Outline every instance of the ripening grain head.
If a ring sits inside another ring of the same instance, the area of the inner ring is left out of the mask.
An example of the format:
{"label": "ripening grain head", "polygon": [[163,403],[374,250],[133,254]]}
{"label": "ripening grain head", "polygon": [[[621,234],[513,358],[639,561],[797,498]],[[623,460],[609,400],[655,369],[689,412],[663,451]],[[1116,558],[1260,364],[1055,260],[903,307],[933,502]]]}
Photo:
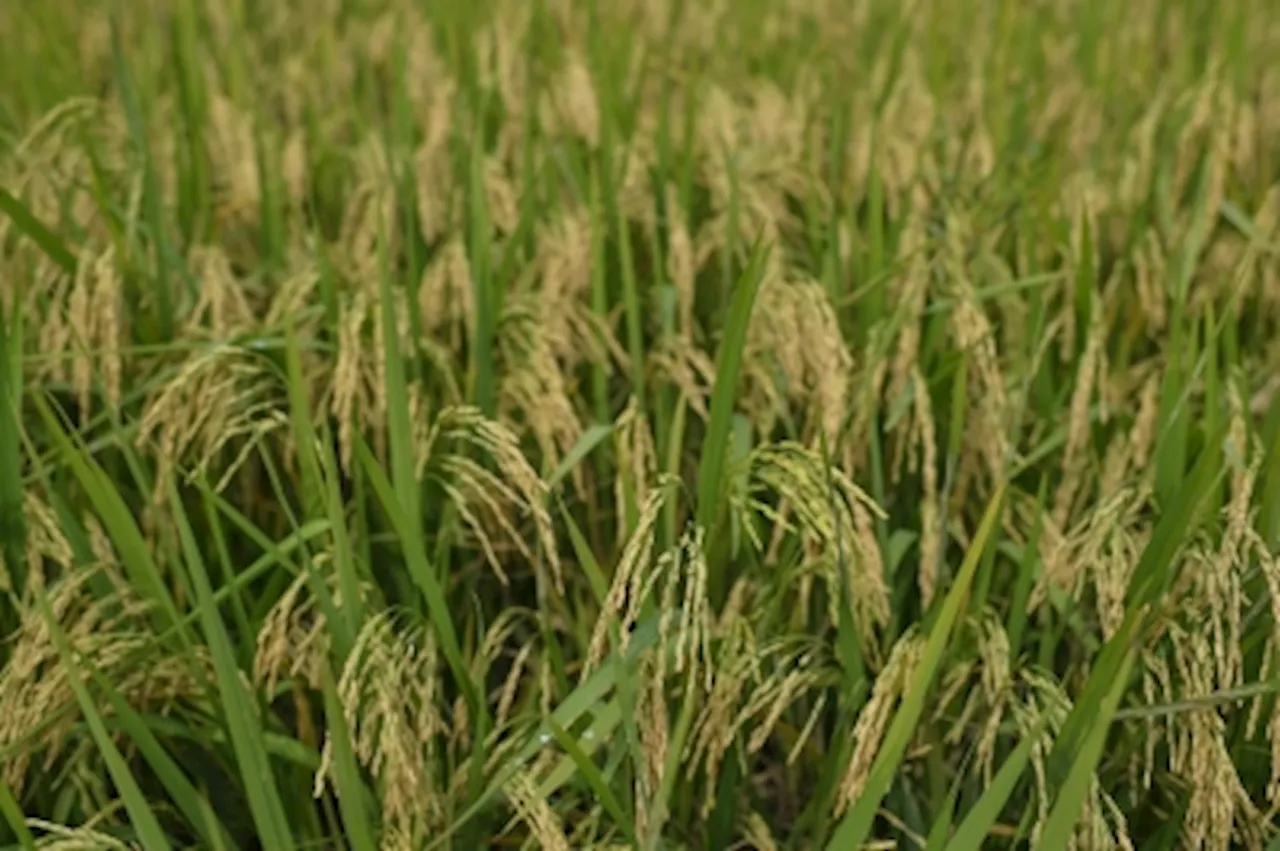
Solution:
{"label": "ripening grain head", "polygon": [[[169,655],[157,646],[144,621],[149,607],[130,591],[114,562],[74,570],[46,587],[39,572],[29,575],[37,592],[48,594],[49,603],[72,648],[84,664],[91,664],[112,682],[122,699],[139,711],[165,712],[184,699],[198,697],[211,674],[206,653],[198,648],[184,656]],[[20,792],[25,788],[29,768],[38,763],[40,773],[52,771],[69,750],[79,746],[83,733],[81,713],[64,665],[42,614],[29,609],[23,613],[16,632],[9,638],[10,654],[0,674],[0,749],[28,739],[4,767],[4,780]],[[112,589],[109,595],[98,600],[88,587],[96,580]],[[113,713],[107,705],[98,710],[108,717]]]}
{"label": "ripening grain head", "polygon": [[837,795],[837,809],[843,813],[857,799],[867,780],[872,765],[892,718],[896,705],[912,678],[924,647],[924,640],[916,631],[910,631],[896,642],[884,666],[876,677],[869,700],[860,713],[852,733],[855,744],[853,754],[842,778]]}
{"label": "ripening grain head", "polygon": [[[421,835],[439,827],[445,812],[444,792],[435,773],[439,738],[449,731],[439,707],[440,693],[439,659],[433,630],[406,626],[394,614],[384,611],[367,620],[342,670],[338,685],[338,694],[352,739],[356,758],[380,783],[380,804],[385,821],[412,835]],[[319,797],[333,773],[331,730],[322,750],[322,761],[315,778],[315,795]]]}
{"label": "ripening grain head", "polygon": [[282,412],[282,391],[263,362],[231,345],[217,343],[196,351],[182,363],[176,372],[147,397],[134,445],[155,454],[160,468],[155,493],[157,504],[163,499],[166,475],[171,471],[197,475],[208,471],[222,450],[233,445],[239,450],[216,484],[221,489],[246,459],[247,453],[260,439],[288,425]]}

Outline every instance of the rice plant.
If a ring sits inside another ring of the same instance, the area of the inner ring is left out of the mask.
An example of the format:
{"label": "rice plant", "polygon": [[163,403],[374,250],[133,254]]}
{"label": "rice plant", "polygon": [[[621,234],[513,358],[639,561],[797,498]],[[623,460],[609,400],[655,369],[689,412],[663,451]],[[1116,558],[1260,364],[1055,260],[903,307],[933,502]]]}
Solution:
{"label": "rice plant", "polygon": [[0,12],[0,653],[0,844],[7,848],[662,849],[1276,849],[1280,837],[1280,62],[1280,11],[1267,1],[775,0],[498,0],[443,5],[406,0],[47,2]]}

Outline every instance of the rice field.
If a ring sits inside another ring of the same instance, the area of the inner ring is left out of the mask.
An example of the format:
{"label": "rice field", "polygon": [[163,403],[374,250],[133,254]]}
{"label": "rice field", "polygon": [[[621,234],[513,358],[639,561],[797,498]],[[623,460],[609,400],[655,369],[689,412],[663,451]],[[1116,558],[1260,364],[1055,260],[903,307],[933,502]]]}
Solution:
{"label": "rice field", "polygon": [[0,687],[0,849],[637,849],[649,851],[852,849],[1280,849],[1280,9],[1268,0],[952,0],[485,0],[459,5],[397,0],[141,0],[135,3],[51,0],[0,9]]}

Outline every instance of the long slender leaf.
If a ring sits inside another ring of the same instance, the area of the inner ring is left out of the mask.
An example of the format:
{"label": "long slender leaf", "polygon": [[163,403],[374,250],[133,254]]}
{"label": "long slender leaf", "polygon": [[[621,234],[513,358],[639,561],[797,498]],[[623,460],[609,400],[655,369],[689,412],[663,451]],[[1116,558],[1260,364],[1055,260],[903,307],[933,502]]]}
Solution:
{"label": "long slender leaf", "polygon": [[[593,792],[602,805],[622,829],[627,840],[633,844],[637,842],[634,826],[607,782],[603,774],[573,736],[553,719],[548,719],[546,725],[557,742],[570,758]],[[592,739],[596,738],[595,728],[588,728],[592,733]]]}
{"label": "long slender leaf", "polygon": [[955,831],[945,851],[979,851],[986,846],[990,832],[1013,793],[1029,762],[1040,728],[1038,724],[1019,744],[1006,760],[978,800]]}
{"label": "long slender leaf", "polygon": [[93,665],[87,669],[100,691],[110,703],[116,724],[125,731],[162,784],[170,798],[186,818],[201,840],[211,846],[233,844],[227,828],[215,814],[208,812],[203,797],[154,734],[144,718],[126,700],[116,687]]}
{"label": "long slender leaf", "polygon": [[332,772],[336,783],[345,832],[353,851],[375,851],[378,845],[372,829],[373,823],[365,801],[365,792],[350,739],[350,733],[338,695],[332,673],[326,666],[323,685],[326,721],[330,731],[329,739],[333,748],[333,765]]}
{"label": "long slender leaf", "polygon": [[171,515],[176,526],[187,569],[196,595],[200,618],[217,679],[222,707],[252,816],[265,851],[289,851],[295,847],[283,802],[272,772],[271,762],[261,736],[262,730],[254,715],[252,694],[246,689],[236,665],[232,643],[214,601],[213,592],[200,549],[186,515],[176,484],[171,478],[167,483]]}
{"label": "long slender leaf", "polygon": [[[753,250],[750,263],[734,289],[716,360],[716,385],[712,394],[708,427],[703,446],[697,486],[697,521],[708,534],[708,549],[713,550],[713,537],[719,516],[724,504],[721,498],[726,486],[724,479],[733,415],[747,332],[756,297],[762,280],[768,248],[758,240]],[[718,605],[727,587],[722,565],[712,565],[707,585],[713,605]]]}
{"label": "long slender leaf", "polygon": [[9,217],[19,229],[24,233],[55,263],[69,275],[74,275],[78,265],[75,255],[56,234],[47,227],[17,198],[4,188],[0,186],[0,211]]}
{"label": "long slender leaf", "polygon": [[18,839],[19,847],[24,851],[33,851],[37,847],[33,836],[28,827],[20,805],[15,796],[12,789],[6,781],[2,773],[0,773],[0,813]]}

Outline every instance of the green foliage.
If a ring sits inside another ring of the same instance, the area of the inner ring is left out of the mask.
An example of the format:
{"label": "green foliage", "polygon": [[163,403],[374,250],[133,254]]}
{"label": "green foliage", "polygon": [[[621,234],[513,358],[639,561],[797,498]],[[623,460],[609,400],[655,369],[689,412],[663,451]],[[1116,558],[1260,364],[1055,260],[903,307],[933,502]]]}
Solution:
{"label": "green foliage", "polygon": [[93,4],[56,0],[0,16],[0,66],[0,355],[0,847],[36,848],[63,839],[104,847],[299,848],[912,848],[1279,847],[1272,823],[1280,564],[1280,130],[1280,20],[1264,1],[1096,3],[751,3],[345,2]]}

